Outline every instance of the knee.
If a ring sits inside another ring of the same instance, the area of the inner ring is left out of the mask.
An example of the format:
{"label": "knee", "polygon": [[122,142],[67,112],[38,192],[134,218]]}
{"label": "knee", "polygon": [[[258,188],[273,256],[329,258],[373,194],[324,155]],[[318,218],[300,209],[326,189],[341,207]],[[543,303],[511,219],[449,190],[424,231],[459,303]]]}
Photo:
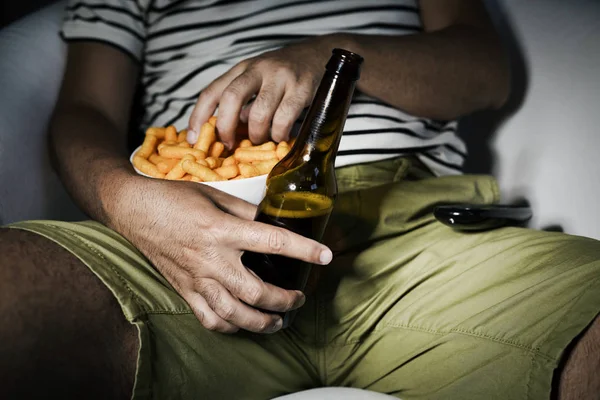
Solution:
{"label": "knee", "polygon": [[7,301],[12,297],[6,294],[23,287],[15,283],[29,274],[28,267],[39,251],[39,239],[34,234],[21,230],[2,228],[0,231],[0,254],[2,254],[2,260],[0,268],[0,292],[4,293]]}
{"label": "knee", "polygon": [[43,285],[48,279],[36,279],[48,273],[53,266],[64,261],[66,257],[58,246],[42,236],[27,231],[16,229],[2,228],[0,231],[0,254],[2,254],[2,260],[0,270],[0,285],[2,292],[20,290],[26,287],[25,283]]}
{"label": "knee", "polygon": [[[0,363],[0,376],[6,377],[10,385],[0,386],[0,398],[14,398],[6,394],[28,393],[18,398],[36,398],[38,390],[57,395],[51,397],[70,398],[63,392],[69,388],[69,393],[80,393],[76,398],[90,397],[90,386],[97,396],[92,398],[128,398],[132,388],[138,344],[137,331],[124,317],[117,302],[110,292],[81,261],[69,252],[51,241],[37,234],[15,229],[0,229],[0,252],[3,256],[0,268],[0,359],[12,359],[11,364]],[[28,384],[29,380],[42,384],[39,388]],[[60,359],[60,365],[55,364]]]}

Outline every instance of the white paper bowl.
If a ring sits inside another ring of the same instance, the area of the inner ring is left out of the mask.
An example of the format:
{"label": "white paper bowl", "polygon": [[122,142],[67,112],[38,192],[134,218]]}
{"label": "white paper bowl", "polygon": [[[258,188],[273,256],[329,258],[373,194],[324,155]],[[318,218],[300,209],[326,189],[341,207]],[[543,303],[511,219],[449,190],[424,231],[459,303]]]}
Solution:
{"label": "white paper bowl", "polygon": [[[260,176],[238,180],[211,182],[197,182],[200,184],[208,185],[224,192],[253,204],[258,205],[264,196],[266,188],[266,181],[267,175],[262,175]],[[139,174],[146,177],[153,178],[148,175],[138,170],[133,164],[133,158],[136,152],[139,150],[140,146],[130,155],[130,161],[135,171]]]}

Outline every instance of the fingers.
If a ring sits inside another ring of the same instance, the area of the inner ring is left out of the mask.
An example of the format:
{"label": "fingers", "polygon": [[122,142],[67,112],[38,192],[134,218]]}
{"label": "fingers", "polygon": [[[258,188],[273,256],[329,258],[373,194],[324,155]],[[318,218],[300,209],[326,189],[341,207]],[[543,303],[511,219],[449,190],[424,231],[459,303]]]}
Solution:
{"label": "fingers", "polygon": [[257,206],[237,197],[228,194],[224,192],[206,185],[201,185],[198,189],[202,191],[202,193],[210,198],[217,207],[228,214],[230,214],[245,220],[253,220],[256,214]]}
{"label": "fingers", "polygon": [[210,306],[201,293],[192,292],[186,296],[186,300],[189,305],[202,326],[209,330],[224,333],[236,333],[240,328],[228,322],[219,316]]}
{"label": "fingers", "polygon": [[[239,121],[247,122],[250,140],[256,144],[266,141],[269,135],[277,142],[287,140],[292,127],[304,109],[310,104],[318,83],[318,75],[297,67],[298,63],[290,63],[277,58],[271,59],[266,54],[263,58],[259,57],[241,62],[204,89],[201,94],[190,118],[188,137],[188,141],[194,142],[202,124],[219,108],[219,116],[217,123],[220,139],[229,148],[233,147],[235,139],[235,131]],[[256,95],[254,101],[248,105],[248,101]]]}
{"label": "fingers", "polygon": [[255,144],[263,143],[269,139],[269,131],[273,117],[285,93],[285,80],[276,78],[266,82],[261,88],[256,98],[250,107],[247,120],[249,131],[249,139]]}
{"label": "fingers", "polygon": [[225,328],[229,325],[236,326],[252,332],[263,333],[272,333],[278,331],[282,326],[282,318],[277,315],[264,313],[243,303],[232,295],[225,287],[215,280],[211,279],[203,279],[196,287],[197,292],[200,293],[208,305],[214,312],[225,324],[219,322],[215,323],[218,329]]}
{"label": "fingers", "polygon": [[272,120],[271,136],[274,141],[279,142],[289,140],[289,135],[294,124],[301,114],[304,109],[309,106],[314,95],[313,91],[308,86],[298,86],[286,91],[285,95],[278,106]]}
{"label": "fingers", "polygon": [[232,230],[223,236],[223,240],[242,250],[247,250],[264,254],[274,254],[296,259],[319,265],[326,265],[330,263],[333,256],[331,250],[327,247],[315,241],[294,233],[289,230],[253,221],[248,221],[232,218],[232,220],[227,222],[232,224]]}
{"label": "fingers", "polygon": [[200,130],[202,124],[206,122],[214,113],[221,99],[223,93],[230,84],[234,80],[244,72],[246,67],[246,63],[242,62],[232,68],[214,81],[202,91],[191,115],[189,121],[188,140],[196,138]]}
{"label": "fingers", "polygon": [[220,269],[217,274],[213,278],[224,286],[230,293],[249,305],[258,308],[270,311],[279,312],[284,312],[301,307],[305,301],[305,297],[303,293],[297,290],[286,290],[271,284],[264,282],[253,273],[241,265],[241,261],[239,259],[232,260],[230,264]]}
{"label": "fingers", "polygon": [[240,114],[240,121],[245,124],[247,124],[252,104],[253,104],[253,100],[250,100],[250,101],[242,110]]}
{"label": "fingers", "polygon": [[247,70],[235,79],[231,83],[223,92],[219,104],[219,116],[217,122],[217,126],[221,140],[231,149],[235,141],[235,130],[237,126],[242,108],[261,87],[262,83],[262,76],[254,70]]}

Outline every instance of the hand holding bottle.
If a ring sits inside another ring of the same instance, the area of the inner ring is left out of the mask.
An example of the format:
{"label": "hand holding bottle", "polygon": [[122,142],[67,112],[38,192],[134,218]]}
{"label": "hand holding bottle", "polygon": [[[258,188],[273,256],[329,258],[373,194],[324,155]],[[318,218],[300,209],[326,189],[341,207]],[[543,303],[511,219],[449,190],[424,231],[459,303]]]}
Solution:
{"label": "hand holding bottle", "polygon": [[[363,60],[361,56],[342,49],[334,49],[322,75],[312,71],[309,76],[322,78],[293,148],[273,169],[267,179],[267,193],[257,210],[255,221],[286,230],[316,241],[321,242],[337,193],[337,187],[334,162],[340,142],[346,118]],[[262,65],[277,65],[283,61],[277,57],[269,54],[259,61],[239,64],[206,89],[191,118],[190,129],[197,129],[197,125],[214,112],[214,108],[219,101],[219,114],[217,126],[222,141],[228,142],[228,132],[220,130],[232,123],[235,129],[242,107],[256,90],[262,90],[251,107],[250,116],[258,103],[262,107],[266,96],[261,85],[270,75],[258,73]],[[265,283],[281,289],[304,291],[311,269],[311,261],[298,257],[246,249],[241,261],[244,266],[255,273]],[[286,77],[273,77],[273,85],[285,85],[289,78],[306,76],[302,69],[288,62],[283,66],[296,72]],[[275,98],[271,97],[269,104],[276,108],[269,111],[277,115],[285,101],[285,96],[294,96],[293,92],[286,92],[284,87]],[[262,311],[275,311],[283,316],[283,327],[290,326],[295,314],[289,310],[280,311],[265,309],[253,304]],[[313,96],[301,91],[300,96],[306,99],[303,104],[297,103],[298,111],[290,125]],[[309,84],[305,82],[305,89],[314,87],[314,82]],[[211,93],[219,93],[211,100]]]}
{"label": "hand holding bottle", "polygon": [[139,176],[134,176],[125,181],[111,213],[110,226],[120,232],[142,252],[185,300],[205,328],[225,333],[231,333],[240,329],[263,333],[275,332],[282,327],[282,320],[276,313],[301,306],[305,296],[298,290],[286,290],[264,282],[245,268],[240,259],[244,251],[275,254],[325,265],[332,259],[331,251],[325,246],[287,230],[252,221],[257,207],[244,201],[207,186],[194,183],[149,179]]}
{"label": "hand holding bottle", "polygon": [[[255,220],[286,229],[319,242],[322,240],[337,194],[337,186],[334,163],[354,90],[359,77],[363,58],[357,54],[341,49],[334,49],[325,69],[325,73],[301,127],[298,137],[292,149],[273,169],[268,176],[266,194],[259,206]],[[242,263],[265,281],[285,289],[304,291],[311,272],[311,263],[279,255],[261,254],[247,251],[242,258]],[[283,328],[289,326],[292,322],[295,314],[294,310],[283,314]]]}

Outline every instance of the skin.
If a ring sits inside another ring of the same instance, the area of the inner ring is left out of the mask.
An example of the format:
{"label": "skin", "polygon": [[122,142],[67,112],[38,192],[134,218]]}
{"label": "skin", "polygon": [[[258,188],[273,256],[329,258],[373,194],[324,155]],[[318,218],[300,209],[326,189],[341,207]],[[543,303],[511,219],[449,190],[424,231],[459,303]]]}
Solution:
{"label": "skin", "polygon": [[[239,261],[243,250],[285,255],[325,266],[333,257],[328,247],[281,229],[251,221],[256,207],[203,185],[147,179],[135,174],[130,167],[125,142],[138,68],[129,57],[115,49],[95,42],[70,44],[64,81],[50,129],[51,147],[59,174],[70,193],[90,217],[110,227],[131,241],[158,269],[189,304],[204,328],[230,334],[240,329],[263,333],[276,332],[281,326],[281,319],[248,306],[283,312],[303,305],[304,294],[268,285],[249,273]],[[342,46],[367,58],[358,89],[421,117],[449,119],[485,108],[502,106],[508,94],[508,73],[499,42],[480,3],[474,0],[421,0],[425,34],[402,37],[367,37],[355,35],[329,35],[312,39],[240,63],[204,90],[190,119],[190,127],[197,132],[219,104],[218,128],[223,140],[231,146],[237,120],[248,120],[252,140],[259,143],[268,137],[269,127],[274,140],[285,139],[294,120],[311,100],[333,46]],[[0,385],[0,398],[11,398],[16,394],[55,393],[62,398],[127,398],[131,392],[138,343],[134,328],[126,324],[111,293],[75,258],[46,239],[25,232],[0,230],[0,250],[4,259],[0,274],[1,315],[0,326],[0,359],[15,359],[14,354],[37,354],[36,362],[0,363],[0,375],[9,383]],[[558,377],[560,399],[591,398],[599,392],[598,361],[599,324],[595,323],[575,345]],[[26,385],[23,377],[33,377],[32,383],[52,370],[48,385]],[[53,327],[64,334],[46,336],[49,327]],[[59,291],[52,290],[70,281],[78,283]],[[257,96],[251,107],[243,108],[253,94]],[[41,347],[39,337],[51,338]],[[65,308],[75,317],[66,318]],[[443,69],[436,61],[444,59]]]}
{"label": "skin", "polygon": [[[304,295],[297,291],[287,291],[265,283],[246,270],[239,260],[243,250],[280,254],[323,265],[331,262],[332,254],[327,247],[285,230],[251,221],[255,213],[255,207],[226,194],[201,185],[147,179],[133,173],[125,150],[126,133],[138,69],[129,57],[110,47],[95,43],[76,43],[69,46],[66,73],[50,130],[51,145],[59,174],[72,196],[89,215],[125,236],[150,260],[189,304],[207,329],[230,333],[242,329],[257,332],[275,332],[282,326],[281,318],[274,314],[259,312],[250,305],[272,311],[285,311],[299,307],[304,303]],[[230,146],[238,119],[248,119],[251,140],[260,142],[268,139],[269,125],[275,141],[287,137],[291,125],[310,100],[320,80],[333,43],[360,52],[367,60],[359,89],[408,110],[424,110],[420,115],[427,117],[452,117],[502,103],[507,96],[508,75],[499,45],[482,6],[475,0],[451,0],[440,6],[437,1],[429,0],[421,3],[425,34],[405,37],[366,37],[358,35],[325,35],[244,61],[217,79],[203,91],[190,119],[190,125],[195,131],[219,107],[218,128],[222,139]],[[254,93],[258,97],[243,113],[242,108]],[[443,70],[431,60],[445,57]]]}
{"label": "skin", "polygon": [[[509,73],[500,43],[482,4],[474,0],[421,0],[420,5],[425,34],[400,36],[333,34],[314,38],[242,61],[203,90],[190,118],[190,139],[194,143],[201,125],[219,108],[217,125],[221,139],[229,146],[233,146],[235,129],[240,118],[248,122],[250,139],[257,144],[267,140],[270,134],[275,141],[287,140],[291,127],[304,108],[310,104],[321,78],[332,48],[339,47],[361,54],[365,60],[357,89],[415,115],[436,119],[451,120],[481,109],[501,106],[507,100],[509,89]],[[254,94],[255,98],[250,107],[244,107]]]}
{"label": "skin", "polygon": [[204,328],[231,333],[241,328],[256,332],[274,332],[282,326],[281,317],[257,311],[253,306],[272,311],[284,311],[299,307],[304,303],[302,292],[285,290],[265,283],[252,274],[241,264],[240,257],[244,250],[285,255],[318,264],[328,264],[333,255],[326,246],[285,230],[252,221],[256,209],[253,205],[203,185],[147,179],[137,175],[131,170],[125,150],[126,131],[134,88],[130,83],[135,81],[138,70],[127,56],[109,47],[93,43],[70,45],[65,78],[50,130],[51,144],[56,157],[58,170],[67,188],[82,208],[93,218],[121,233],[146,255],[191,306]]}

